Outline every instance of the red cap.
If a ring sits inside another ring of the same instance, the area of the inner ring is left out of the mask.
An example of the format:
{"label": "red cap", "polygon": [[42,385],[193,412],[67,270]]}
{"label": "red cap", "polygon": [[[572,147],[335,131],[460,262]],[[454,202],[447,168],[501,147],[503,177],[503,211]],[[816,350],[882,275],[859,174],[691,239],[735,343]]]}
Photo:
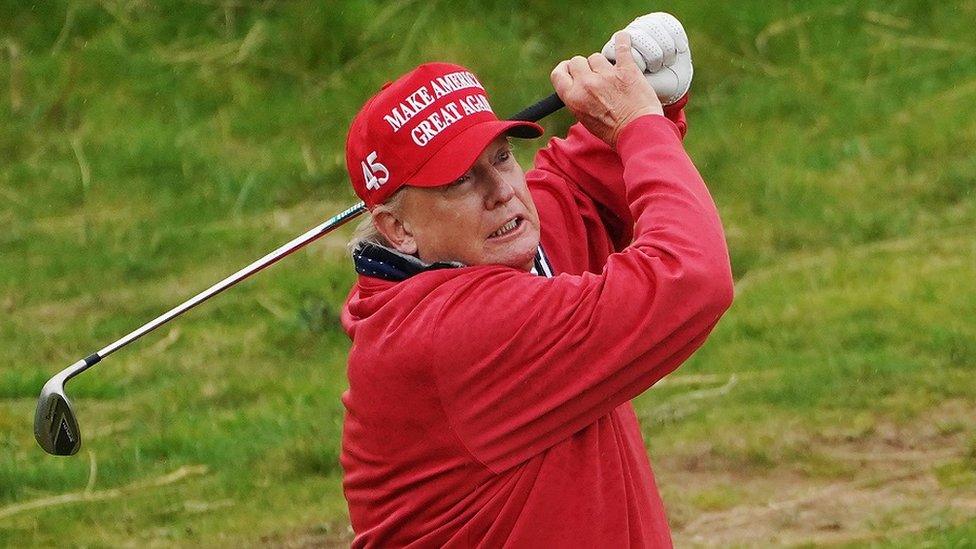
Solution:
{"label": "red cap", "polygon": [[447,63],[429,63],[420,66],[391,83],[387,84],[363,106],[352,122],[346,141],[346,162],[354,190],[369,208],[383,202],[402,186],[434,187],[450,183],[464,174],[490,142],[503,133],[522,138],[538,137],[544,132],[540,125],[531,122],[499,120],[492,110],[485,90],[475,75],[463,67]]}

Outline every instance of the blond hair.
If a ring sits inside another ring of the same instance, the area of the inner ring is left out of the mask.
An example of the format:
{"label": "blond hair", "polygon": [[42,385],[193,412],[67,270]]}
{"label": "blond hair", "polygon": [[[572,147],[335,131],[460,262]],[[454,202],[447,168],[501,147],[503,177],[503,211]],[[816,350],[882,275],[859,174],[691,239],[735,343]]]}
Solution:
{"label": "blond hair", "polygon": [[360,221],[355,229],[347,247],[351,253],[363,243],[370,243],[393,249],[393,246],[376,226],[375,215],[383,210],[398,217],[402,213],[405,194],[404,187],[395,192],[391,197],[368,212],[366,217]]}

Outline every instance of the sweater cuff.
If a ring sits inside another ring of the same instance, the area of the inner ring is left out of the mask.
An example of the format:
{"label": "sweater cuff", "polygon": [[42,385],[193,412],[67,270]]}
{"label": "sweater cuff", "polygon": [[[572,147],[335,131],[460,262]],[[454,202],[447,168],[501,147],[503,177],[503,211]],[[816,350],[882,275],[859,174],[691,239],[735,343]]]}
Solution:
{"label": "sweater cuff", "polygon": [[616,150],[623,163],[632,155],[647,150],[648,145],[673,145],[683,150],[680,132],[676,125],[670,120],[659,114],[647,114],[632,121],[623,128],[618,135],[616,143]]}
{"label": "sweater cuff", "polygon": [[674,103],[663,107],[663,111],[665,116],[670,119],[673,120],[686,105],[689,99],[689,93],[686,92],[684,96],[683,96]]}

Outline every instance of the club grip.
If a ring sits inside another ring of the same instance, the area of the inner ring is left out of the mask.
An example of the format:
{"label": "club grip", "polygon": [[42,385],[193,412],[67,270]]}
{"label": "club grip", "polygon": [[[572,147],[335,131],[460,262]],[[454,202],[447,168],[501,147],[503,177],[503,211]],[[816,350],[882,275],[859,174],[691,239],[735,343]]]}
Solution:
{"label": "club grip", "polygon": [[508,118],[510,120],[530,121],[535,122],[559,110],[565,106],[563,102],[556,93],[552,94],[529,106]]}

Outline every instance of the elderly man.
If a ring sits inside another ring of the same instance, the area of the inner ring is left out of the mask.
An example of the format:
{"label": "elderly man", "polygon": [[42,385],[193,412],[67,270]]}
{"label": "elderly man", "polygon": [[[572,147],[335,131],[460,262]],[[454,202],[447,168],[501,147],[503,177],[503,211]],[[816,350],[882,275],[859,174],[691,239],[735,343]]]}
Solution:
{"label": "elderly man", "polygon": [[[661,547],[672,542],[631,400],[680,365],[699,347],[732,300],[732,286],[728,255],[718,214],[704,183],[682,147],[684,99],[665,109],[632,55],[630,35],[618,33],[613,48],[616,66],[599,54],[562,61],[551,73],[552,85],[579,121],[564,139],[553,139],[535,158],[535,167],[525,174],[510,150],[508,137],[536,137],[543,132],[535,123],[498,121],[478,78],[462,67],[441,63],[424,64],[387,86],[367,102],[350,126],[346,159],[355,190],[370,209],[370,219],[352,251],[359,276],[341,317],[352,342],[341,462],[356,547],[503,547]],[[644,46],[652,39],[673,59],[676,39],[658,29],[638,36]],[[540,242],[556,276],[538,275]]]}

